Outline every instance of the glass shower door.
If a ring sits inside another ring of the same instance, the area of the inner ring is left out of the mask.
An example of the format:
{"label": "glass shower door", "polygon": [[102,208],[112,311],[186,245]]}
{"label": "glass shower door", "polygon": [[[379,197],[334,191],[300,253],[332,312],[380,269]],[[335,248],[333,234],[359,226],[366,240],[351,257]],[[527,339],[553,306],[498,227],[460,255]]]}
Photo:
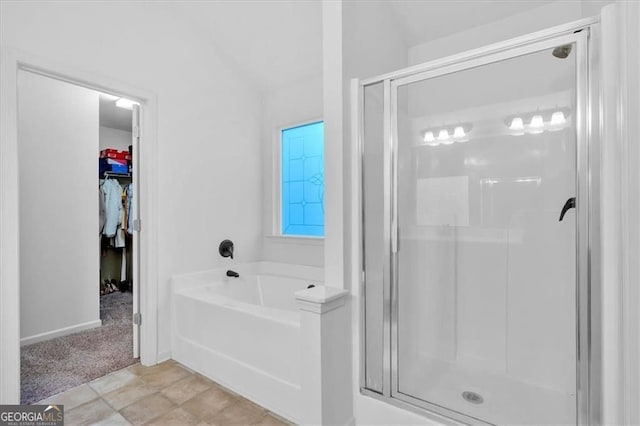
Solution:
{"label": "glass shower door", "polygon": [[492,424],[577,424],[577,298],[578,294],[577,239],[578,152],[577,122],[579,115],[576,42],[524,53],[447,73],[436,71],[391,82],[393,151],[393,217],[398,235],[392,251],[392,396],[429,409],[444,409]]}

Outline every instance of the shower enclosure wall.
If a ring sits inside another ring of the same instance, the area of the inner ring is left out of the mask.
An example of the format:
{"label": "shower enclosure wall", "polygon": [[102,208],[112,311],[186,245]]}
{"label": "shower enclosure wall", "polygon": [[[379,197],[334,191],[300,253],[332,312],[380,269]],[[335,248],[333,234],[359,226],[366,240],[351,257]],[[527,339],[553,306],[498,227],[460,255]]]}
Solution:
{"label": "shower enclosure wall", "polygon": [[586,22],[555,29],[371,79],[359,82],[363,257],[362,354],[361,386],[363,393],[421,411],[467,423],[514,424],[588,424],[590,420],[590,243],[590,224],[593,219],[590,180],[594,167],[591,158],[590,56],[597,23]]}

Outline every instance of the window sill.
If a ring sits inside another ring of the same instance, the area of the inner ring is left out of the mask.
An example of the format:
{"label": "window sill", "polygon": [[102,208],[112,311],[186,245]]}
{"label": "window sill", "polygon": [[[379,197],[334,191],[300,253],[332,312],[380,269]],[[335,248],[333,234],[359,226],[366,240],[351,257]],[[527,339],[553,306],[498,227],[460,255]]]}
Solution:
{"label": "window sill", "polygon": [[265,239],[275,243],[295,244],[299,244],[315,246],[322,246],[324,243],[324,237],[299,236],[279,235],[266,235]]}

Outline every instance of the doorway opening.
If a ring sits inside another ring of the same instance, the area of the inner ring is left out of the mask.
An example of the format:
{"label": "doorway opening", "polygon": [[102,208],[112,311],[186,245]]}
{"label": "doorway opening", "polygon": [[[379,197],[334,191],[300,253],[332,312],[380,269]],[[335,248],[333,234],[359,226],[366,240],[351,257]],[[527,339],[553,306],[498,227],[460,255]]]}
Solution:
{"label": "doorway opening", "polygon": [[139,129],[140,105],[125,95],[106,93],[29,70],[18,70],[18,144],[19,188],[21,403],[34,403],[137,362],[139,357],[140,290],[139,269]]}

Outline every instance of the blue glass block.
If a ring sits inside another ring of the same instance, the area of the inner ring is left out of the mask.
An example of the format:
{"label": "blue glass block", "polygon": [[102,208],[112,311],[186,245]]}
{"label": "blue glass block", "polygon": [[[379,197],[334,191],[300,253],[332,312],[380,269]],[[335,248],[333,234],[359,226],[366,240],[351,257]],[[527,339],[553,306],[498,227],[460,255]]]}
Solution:
{"label": "blue glass block", "polygon": [[324,195],[324,122],[319,122],[282,130],[281,164],[282,192],[282,203],[281,207],[282,217],[282,233],[288,235],[324,236],[324,213],[323,209]]}
{"label": "blue glass block", "polygon": [[289,185],[289,190],[288,194],[289,198],[289,203],[301,203],[304,199],[304,186],[303,182],[290,182]]}
{"label": "blue glass block", "polygon": [[321,198],[323,186],[314,184],[306,181],[304,183],[304,201],[308,203],[319,203],[323,200]]}
{"label": "blue glass block", "polygon": [[322,226],[324,223],[324,214],[322,204],[318,203],[308,203],[304,205],[304,221],[305,225],[313,225]]}
{"label": "blue glass block", "polygon": [[286,232],[284,232],[288,235],[308,235],[306,231],[306,227],[303,225],[299,225],[291,224],[286,228]]}
{"label": "blue glass block", "polygon": [[289,161],[289,172],[288,181],[300,181],[304,180],[303,168],[305,161],[304,162],[302,159]]}
{"label": "blue glass block", "polygon": [[288,227],[286,234],[289,235],[312,236],[324,236],[324,226],[300,225],[292,225]]}
{"label": "blue glass block", "polygon": [[322,168],[323,162],[321,157],[317,156],[313,157],[306,157],[304,161],[304,179],[311,179],[314,175],[322,174]]}
{"label": "blue glass block", "polygon": [[290,222],[289,217],[289,211],[288,207],[290,203],[289,202],[289,183],[283,183],[282,186],[281,196],[282,206],[281,212],[282,230],[286,229],[286,225]]}
{"label": "blue glass block", "polygon": [[304,137],[298,134],[296,135],[289,135],[288,138],[289,147],[288,158],[290,160],[294,159],[298,159],[302,157],[304,153]]}
{"label": "blue glass block", "polygon": [[[282,161],[281,168],[281,178],[282,182],[287,182],[290,180],[290,176],[289,169],[290,171],[289,161]],[[284,159],[284,154],[283,157]]]}
{"label": "blue glass block", "polygon": [[324,152],[324,133],[322,123],[318,123],[309,127],[307,134],[304,140],[304,155],[308,157],[311,156],[322,156]]}
{"label": "blue glass block", "polygon": [[297,204],[291,203],[293,204],[289,204],[289,225],[304,225],[304,208],[301,204]]}

